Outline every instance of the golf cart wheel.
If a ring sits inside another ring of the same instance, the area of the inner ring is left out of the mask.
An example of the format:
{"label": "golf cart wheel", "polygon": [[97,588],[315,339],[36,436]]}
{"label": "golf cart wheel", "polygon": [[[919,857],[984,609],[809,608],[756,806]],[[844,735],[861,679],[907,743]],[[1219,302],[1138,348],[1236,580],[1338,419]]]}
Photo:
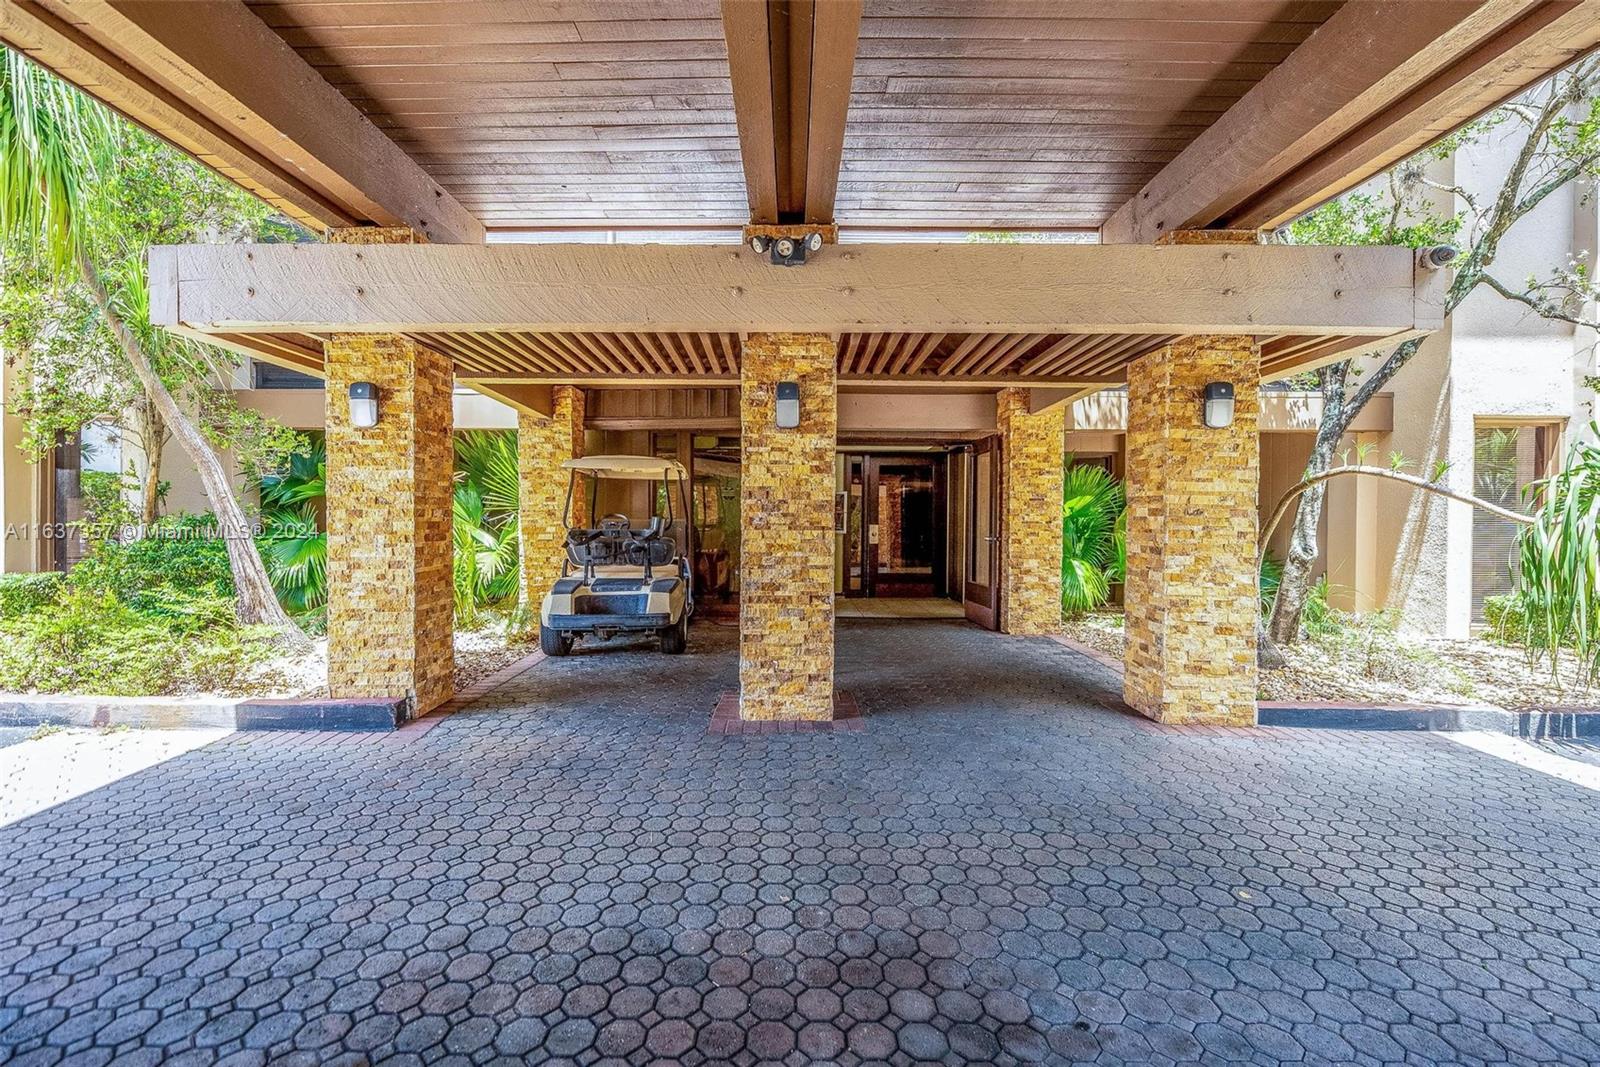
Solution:
{"label": "golf cart wheel", "polygon": [[686,651],[688,628],[688,616],[686,612],[677,623],[663,628],[659,631],[662,652],[671,655],[681,654]]}
{"label": "golf cart wheel", "polygon": [[570,654],[574,639],[572,635],[555,630],[547,626],[540,625],[540,649],[546,656],[565,656]]}

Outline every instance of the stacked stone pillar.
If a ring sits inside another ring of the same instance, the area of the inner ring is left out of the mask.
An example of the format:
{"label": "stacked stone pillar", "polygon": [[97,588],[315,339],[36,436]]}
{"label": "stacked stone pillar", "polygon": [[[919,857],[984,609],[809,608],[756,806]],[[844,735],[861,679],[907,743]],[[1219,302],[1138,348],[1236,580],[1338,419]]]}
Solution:
{"label": "stacked stone pillar", "polygon": [[1003,631],[1018,635],[1047,635],[1061,632],[1062,505],[1064,465],[1065,404],[1037,414],[1031,413],[1029,389],[1002,389],[997,396],[997,426],[1001,439],[1002,473],[1002,515],[1000,551],[1000,620]]}
{"label": "stacked stone pillar", "polygon": [[[518,423],[519,523],[522,548],[521,560],[524,603],[534,611],[559,575],[565,554],[566,512],[570,474],[561,468],[562,463],[583,456],[585,407],[583,390],[570,386],[555,386],[552,391],[552,410],[549,416],[520,413]],[[582,481],[574,487],[570,513],[574,521],[588,521]]]}
{"label": "stacked stone pillar", "polygon": [[[1256,720],[1257,547],[1259,472],[1258,417],[1259,350],[1249,336],[1194,336],[1156,350],[1130,365],[1127,443],[1127,536],[1125,698],[1129,705],[1156,721],[1180,724],[1253,725]],[[1229,428],[1208,428],[1202,423],[1203,387],[1211,381],[1228,381],[1235,387],[1235,417]]]}
{"label": "stacked stone pillar", "polygon": [[[751,334],[743,344],[741,379],[742,462],[740,608],[740,716],[747,720],[830,720],[833,716],[834,618],[833,532],[837,422],[835,341],[827,334]],[[800,420],[797,428],[779,429],[776,424],[776,386],[783,381],[797,382],[800,390]]]}
{"label": "stacked stone pillar", "polygon": [[[426,713],[451,696],[453,668],[453,605],[452,586],[453,370],[448,358],[398,334],[341,333],[333,335],[325,346],[327,483],[329,688],[332,697],[407,698],[412,716]],[[365,429],[351,426],[348,393],[352,382],[371,382],[378,388],[378,425]],[[363,228],[330,232],[329,241],[348,244],[411,243],[416,239],[409,229]]]}

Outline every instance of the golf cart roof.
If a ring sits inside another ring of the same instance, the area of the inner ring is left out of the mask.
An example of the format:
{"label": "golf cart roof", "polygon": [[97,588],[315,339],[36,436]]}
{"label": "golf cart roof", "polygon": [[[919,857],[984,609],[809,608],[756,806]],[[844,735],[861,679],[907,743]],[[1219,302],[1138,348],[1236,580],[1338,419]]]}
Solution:
{"label": "golf cart roof", "polygon": [[615,455],[611,456],[593,456],[564,461],[562,469],[589,474],[598,478],[613,479],[658,479],[670,476],[687,479],[687,470],[677,461],[645,456]]}

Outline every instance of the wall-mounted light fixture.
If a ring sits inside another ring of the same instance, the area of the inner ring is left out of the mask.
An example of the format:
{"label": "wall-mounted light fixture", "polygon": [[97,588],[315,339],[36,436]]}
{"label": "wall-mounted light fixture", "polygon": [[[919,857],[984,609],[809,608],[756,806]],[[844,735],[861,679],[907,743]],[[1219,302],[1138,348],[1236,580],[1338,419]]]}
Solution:
{"label": "wall-mounted light fixture", "polygon": [[776,385],[776,426],[781,429],[789,429],[798,428],[800,421],[800,392],[798,383],[793,381],[781,381]]}
{"label": "wall-mounted light fixture", "polygon": [[1204,388],[1203,417],[1204,425],[1209,428],[1226,428],[1233,423],[1235,411],[1235,394],[1233,384],[1228,382],[1208,382]]}
{"label": "wall-mounted light fixture", "polygon": [[370,382],[352,382],[348,389],[350,418],[352,426],[359,429],[367,429],[377,425],[379,413],[377,386]]}

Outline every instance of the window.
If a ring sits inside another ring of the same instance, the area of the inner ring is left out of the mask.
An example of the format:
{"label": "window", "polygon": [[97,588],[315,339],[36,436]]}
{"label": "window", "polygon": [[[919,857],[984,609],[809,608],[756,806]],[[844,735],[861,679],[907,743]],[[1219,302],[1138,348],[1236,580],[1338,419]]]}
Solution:
{"label": "window", "polygon": [[252,387],[256,389],[322,389],[324,384],[321,379],[273,364],[257,360],[252,362]]}
{"label": "window", "polygon": [[[1561,424],[1520,424],[1505,422],[1482,422],[1474,430],[1474,496],[1515,511],[1525,512],[1534,505],[1525,492],[1529,485],[1552,474],[1559,463]],[[1476,508],[1472,512],[1471,606],[1473,623],[1484,621],[1483,604],[1486,598],[1511,592],[1518,564],[1514,549],[1519,524]]]}

